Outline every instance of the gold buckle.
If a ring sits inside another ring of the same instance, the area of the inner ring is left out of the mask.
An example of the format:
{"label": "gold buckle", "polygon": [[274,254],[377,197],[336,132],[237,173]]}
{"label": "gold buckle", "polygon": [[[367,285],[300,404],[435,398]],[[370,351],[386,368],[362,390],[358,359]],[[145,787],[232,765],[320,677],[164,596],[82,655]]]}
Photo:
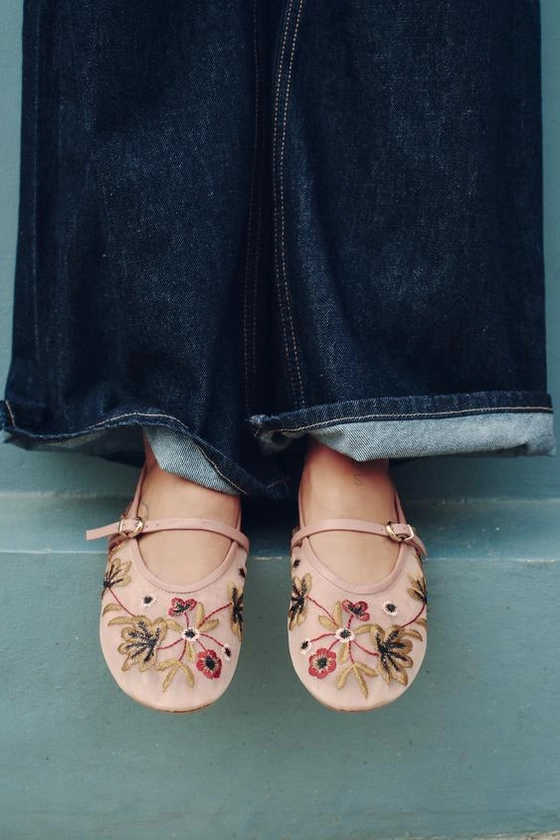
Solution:
{"label": "gold buckle", "polygon": [[124,536],[129,539],[133,538],[139,534],[143,530],[144,526],[144,520],[140,517],[135,518],[136,523],[134,528],[131,532],[124,529],[125,516],[121,516],[118,527],[118,533]]}
{"label": "gold buckle", "polygon": [[415,538],[415,532],[412,526],[409,524],[405,525],[409,530],[409,535],[405,536],[396,534],[393,528],[393,524],[390,520],[385,527],[386,534],[394,541],[399,543],[404,542],[409,542]]}

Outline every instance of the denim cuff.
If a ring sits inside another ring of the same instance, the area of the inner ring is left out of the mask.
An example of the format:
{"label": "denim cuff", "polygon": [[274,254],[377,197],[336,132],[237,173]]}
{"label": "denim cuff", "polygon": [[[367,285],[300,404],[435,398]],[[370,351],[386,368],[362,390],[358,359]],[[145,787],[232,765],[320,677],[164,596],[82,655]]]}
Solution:
{"label": "denim cuff", "polygon": [[459,446],[461,454],[555,455],[556,451],[551,415],[542,414],[502,414],[486,417],[477,416],[439,420],[393,421],[374,421],[335,426],[315,431],[312,435],[327,446],[360,461],[383,458],[410,458],[426,456],[457,454]]}
{"label": "denim cuff", "polygon": [[221,475],[215,466],[211,464],[199,446],[188,436],[165,428],[155,427],[149,427],[144,430],[157,461],[161,469],[197,483],[208,488],[237,496],[238,491]]}
{"label": "denim cuff", "polygon": [[278,452],[289,446],[291,441],[309,434],[328,446],[359,461],[381,458],[396,459],[457,454],[555,455],[556,449],[551,402],[549,395],[500,392],[481,394],[376,399],[313,407],[272,417],[261,415],[250,418],[250,425],[264,453]]}
{"label": "denim cuff", "polygon": [[[230,494],[238,494],[238,490],[222,476],[217,467],[211,463],[197,444],[187,435],[170,429],[157,427],[143,427],[142,431],[146,434],[157,461],[161,469],[193,481],[206,487]],[[139,426],[127,426],[73,436],[47,442],[12,434],[8,431],[2,432],[2,442],[13,443],[27,449],[33,449],[57,452],[74,452],[99,456],[112,460],[115,454],[118,461],[136,466],[143,462],[143,447]]]}

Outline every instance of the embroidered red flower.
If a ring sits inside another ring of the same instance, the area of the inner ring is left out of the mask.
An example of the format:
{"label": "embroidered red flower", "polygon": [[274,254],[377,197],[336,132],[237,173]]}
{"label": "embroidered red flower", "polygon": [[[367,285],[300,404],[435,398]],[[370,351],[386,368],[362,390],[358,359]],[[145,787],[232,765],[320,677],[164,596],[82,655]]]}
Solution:
{"label": "embroidered red flower", "polygon": [[177,616],[189,612],[196,606],[197,602],[195,599],[186,599],[186,600],[176,597],[171,600],[171,605],[167,613],[171,616]]}
{"label": "embroidered red flower", "polygon": [[324,647],[319,649],[309,657],[309,674],[320,679],[324,678],[336,668],[336,654]]}
{"label": "embroidered red flower", "polygon": [[198,653],[196,663],[197,669],[203,673],[208,679],[217,679],[221,675],[222,663],[216,652],[216,651],[208,649]]}
{"label": "embroidered red flower", "polygon": [[352,602],[347,599],[342,602],[342,607],[344,611],[352,615],[362,621],[366,621],[370,619],[370,616],[368,612],[368,604],[364,601]]}

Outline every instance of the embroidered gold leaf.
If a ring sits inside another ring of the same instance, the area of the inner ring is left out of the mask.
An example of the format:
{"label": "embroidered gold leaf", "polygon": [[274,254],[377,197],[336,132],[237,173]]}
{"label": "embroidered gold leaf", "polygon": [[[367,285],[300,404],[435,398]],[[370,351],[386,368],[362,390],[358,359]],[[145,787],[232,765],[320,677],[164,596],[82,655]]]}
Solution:
{"label": "embroidered gold leaf", "polygon": [[334,607],[333,612],[333,617],[337,627],[342,626],[343,620],[342,613],[342,609],[341,602],[337,601]]}
{"label": "embroidered gold leaf", "polygon": [[178,663],[178,660],[171,658],[156,663],[156,669],[161,671],[166,670]]}
{"label": "embroidered gold leaf", "polygon": [[121,631],[122,642],[116,650],[123,655],[127,658],[121,667],[124,672],[134,665],[141,671],[145,671],[157,664],[156,659],[157,651],[167,632],[166,619],[160,618],[151,621],[143,615],[132,615],[128,616],[118,616],[110,620],[108,624],[124,625]]}
{"label": "embroidered gold leaf", "polygon": [[[290,604],[288,612],[288,628],[291,630],[300,625],[306,617],[308,609],[308,597],[312,584],[312,580],[310,574],[306,573],[301,580],[297,576],[293,576],[292,581],[292,588]],[[232,612],[234,608],[234,598],[230,592],[230,598],[232,598]],[[241,638],[240,634],[236,632],[236,628],[232,627],[237,636]]]}
{"label": "embroidered gold leaf", "polygon": [[307,609],[305,606],[304,611],[299,613],[294,617],[290,617],[289,628],[290,630],[297,626],[301,625],[305,619],[307,614]]}
{"label": "embroidered gold leaf", "polygon": [[179,663],[183,673],[189,686],[192,687],[194,684],[194,676],[192,670],[188,666],[181,662]]}
{"label": "embroidered gold leaf", "polygon": [[339,654],[338,658],[340,663],[347,661],[349,653],[349,643],[345,643],[340,646],[339,650]]}
{"label": "embroidered gold leaf", "polygon": [[338,689],[342,689],[346,683],[348,676],[353,669],[353,666],[351,665],[340,673],[337,678],[336,683]]}
{"label": "embroidered gold leaf", "polygon": [[407,589],[407,593],[413,598],[426,604],[428,600],[427,585],[424,575],[415,576],[409,573],[408,576],[412,586]]}
{"label": "embroidered gold leaf", "polygon": [[117,554],[111,554],[108,560],[104,578],[104,589],[111,588],[115,586],[123,586],[129,583],[132,578],[128,573],[131,566],[131,561],[127,561],[123,562]]}
{"label": "embroidered gold leaf", "polygon": [[420,625],[426,629],[427,629],[427,620],[423,618],[418,618],[415,623]]}
{"label": "embroidered gold leaf", "polygon": [[171,659],[161,664],[166,666],[167,673],[162,685],[162,691],[166,691],[169,686],[178,672],[181,671],[190,687],[194,686],[194,677],[191,669],[183,663],[175,659]]}
{"label": "embroidered gold leaf", "polygon": [[378,675],[377,671],[365,663],[361,662],[356,662],[355,667],[361,671],[361,672],[370,677],[373,677]]}
{"label": "embroidered gold leaf", "polygon": [[375,624],[370,626],[370,641],[375,651],[379,649],[377,643],[380,633],[383,633],[382,629],[379,625]]}
{"label": "embroidered gold leaf", "polygon": [[195,625],[198,629],[202,623],[203,624],[205,617],[205,612],[203,604],[199,601],[197,604],[195,614]]}
{"label": "embroidered gold leaf", "polygon": [[353,673],[359,685],[361,691],[365,698],[367,698],[369,694],[367,684],[365,680],[364,675],[371,677],[377,676],[377,671],[366,664],[360,662],[356,662],[343,670],[337,677],[336,684],[338,689],[342,689],[345,685],[350,674]]}
{"label": "embroidered gold leaf", "polygon": [[359,635],[364,633],[368,633],[371,629],[373,625],[371,624],[362,624],[353,628],[353,631],[355,635]]}
{"label": "embroidered gold leaf", "polygon": [[207,633],[211,631],[216,628],[219,624],[219,619],[209,619],[197,628],[201,632]]}
{"label": "embroidered gold leaf", "polygon": [[196,654],[193,643],[188,642],[186,648],[186,656],[189,661],[195,661],[196,657]]}
{"label": "embroidered gold leaf", "polygon": [[362,673],[361,670],[354,665],[351,670],[353,670],[363,695],[367,699],[369,693],[366,682]]}
{"label": "embroidered gold leaf", "polygon": [[179,633],[182,633],[183,627],[175,620],[171,618],[166,618],[165,621],[167,626],[169,630],[174,630]]}
{"label": "embroidered gold leaf", "polygon": [[[233,584],[229,584],[228,589],[231,599],[229,619],[230,619],[230,626],[233,632],[241,642],[243,634],[243,628],[244,590]],[[292,593],[291,604],[293,598]]]}
{"label": "embroidered gold leaf", "polygon": [[116,562],[121,570],[123,574],[127,574],[129,572],[131,565],[131,561],[122,561],[120,557],[115,554],[111,558],[111,562]]}
{"label": "embroidered gold leaf", "polygon": [[412,643],[408,637],[407,628],[395,624],[383,630],[379,625],[374,625],[371,634],[371,644],[378,653],[377,666],[378,672],[388,685],[393,679],[404,685],[408,683],[407,669],[413,667],[413,659],[408,655],[412,649]]}
{"label": "embroidered gold leaf", "polygon": [[165,691],[173,680],[179,668],[180,663],[176,659],[170,668],[169,668],[165,678],[162,685],[162,690]]}
{"label": "embroidered gold leaf", "polygon": [[105,615],[107,612],[112,611],[118,611],[123,608],[118,604],[113,602],[109,602],[104,608],[101,615]]}
{"label": "embroidered gold leaf", "polygon": [[318,618],[319,623],[325,628],[334,632],[338,629],[338,625],[333,622],[328,616],[320,614]]}
{"label": "embroidered gold leaf", "polygon": [[118,616],[109,620],[108,625],[124,625],[133,623],[133,619],[137,619],[137,616]]}
{"label": "embroidered gold leaf", "polygon": [[422,636],[418,631],[413,629],[414,628],[407,628],[405,632],[405,635],[419,640],[422,641]]}
{"label": "embroidered gold leaf", "polygon": [[156,667],[159,670],[168,672],[162,685],[162,690],[165,691],[169,686],[178,672],[181,671],[190,687],[194,686],[194,676],[192,671],[189,666],[186,665],[178,659],[171,658],[158,663]]}

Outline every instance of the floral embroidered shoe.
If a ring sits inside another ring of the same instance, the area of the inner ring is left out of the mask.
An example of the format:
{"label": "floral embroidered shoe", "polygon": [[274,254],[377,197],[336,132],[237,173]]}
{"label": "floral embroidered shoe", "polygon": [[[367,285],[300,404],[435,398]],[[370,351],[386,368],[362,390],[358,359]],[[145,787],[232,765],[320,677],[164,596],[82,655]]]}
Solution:
{"label": "floral embroidered shoe", "polygon": [[[101,598],[100,642],[107,665],[120,688],[139,703],[157,710],[172,712],[191,712],[205,707],[218,700],[231,682],[238,659],[243,629],[243,592],[249,542],[241,531],[222,522],[201,518],[142,520],[137,514],[144,474],[143,470],[132,502],[120,521],[85,533],[88,540],[109,536],[108,557]],[[162,530],[195,529],[222,534],[233,541],[226,556],[217,569],[195,584],[174,586],[156,577],[147,567],[140,553],[138,539],[141,534]]]}
{"label": "floral embroidered shoe", "polygon": [[[294,532],[291,543],[292,593],[288,615],[289,647],[293,666],[301,682],[316,699],[330,708],[341,711],[364,711],[374,709],[396,700],[415,679],[425,655],[427,636],[427,589],[423,569],[424,546],[404,517],[399,501],[395,498],[399,522],[382,525],[354,519],[322,520],[314,525],[301,527]],[[309,537],[316,533],[336,530],[355,531],[374,534],[401,543],[393,570],[379,583],[369,585],[350,585],[338,577],[322,562],[312,548]]]}

